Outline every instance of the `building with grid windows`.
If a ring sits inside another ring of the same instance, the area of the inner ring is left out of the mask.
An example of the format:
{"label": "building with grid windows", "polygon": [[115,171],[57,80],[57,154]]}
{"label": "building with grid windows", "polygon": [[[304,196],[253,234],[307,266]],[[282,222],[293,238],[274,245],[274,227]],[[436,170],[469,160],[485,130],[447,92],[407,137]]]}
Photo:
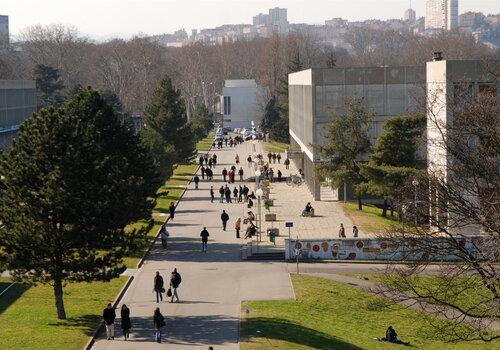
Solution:
{"label": "building with grid windows", "polygon": [[438,30],[452,30],[458,27],[458,0],[427,0],[426,3],[425,29],[430,32]]}
{"label": "building with grid windows", "polygon": [[35,81],[24,81],[0,80],[0,146],[3,150],[7,149],[17,134],[19,127],[23,121],[33,114],[36,110],[36,90]]}

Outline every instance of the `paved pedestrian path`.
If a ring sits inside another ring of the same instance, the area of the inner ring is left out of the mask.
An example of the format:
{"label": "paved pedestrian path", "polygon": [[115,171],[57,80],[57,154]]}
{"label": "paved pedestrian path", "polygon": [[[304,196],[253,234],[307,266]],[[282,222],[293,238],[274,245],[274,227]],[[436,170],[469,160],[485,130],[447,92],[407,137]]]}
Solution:
{"label": "paved pedestrian path", "polygon": [[[347,237],[352,237],[352,228],[353,224],[350,218],[346,215],[338,202],[315,201],[305,182],[300,186],[290,186],[286,184],[285,179],[281,182],[277,182],[277,173],[279,169],[282,173],[284,178],[293,174],[298,175],[298,170],[292,163],[287,170],[284,164],[285,155],[283,152],[281,164],[277,162],[269,164],[274,172],[274,176],[276,181],[270,184],[270,198],[274,199],[274,206],[270,208],[270,212],[277,214],[277,222],[265,222],[262,227],[265,233],[267,228],[277,227],[280,231],[280,236],[276,241],[276,245],[284,245],[284,239],[288,237],[288,230],[284,226],[287,221],[293,222],[293,228],[291,232],[292,237],[296,238],[298,234],[300,239],[329,239],[338,238],[338,233],[341,223],[344,225]],[[301,214],[307,203],[310,202],[315,211],[315,217],[302,217]],[[360,227],[359,237],[365,237],[366,235]],[[263,160],[268,161],[266,151]],[[264,208],[261,215],[269,212]]]}
{"label": "paved pedestrian path", "polygon": [[[228,168],[234,163],[234,155],[239,153],[245,172],[250,172],[244,161],[252,149],[252,144],[247,142],[236,147],[217,150],[218,163],[214,171],[214,182],[201,181],[198,191],[194,189],[194,183],[190,184],[176,211],[175,219],[167,225],[171,234],[167,250],[163,249],[159,243],[154,246],[148,258],[140,269],[135,272],[133,282],[122,300],[131,310],[132,329],[129,342],[124,341],[121,333],[119,319],[115,325],[115,341],[106,341],[104,334],[94,345],[93,349],[207,349],[210,344],[217,350],[226,349],[238,349],[238,335],[241,300],[293,299],[293,291],[285,263],[248,262],[240,260],[240,247],[243,240],[235,237],[234,220],[246,212],[246,206],[242,204],[223,204],[216,201],[210,204],[209,189],[213,185],[215,192],[223,184],[221,172],[224,166]],[[182,277],[182,283],[178,291],[181,302],[172,304],[164,301],[157,305],[153,291],[153,280],[155,272],[159,271],[167,283],[172,269],[177,268]],[[165,318],[167,325],[164,329],[163,344],[154,343],[153,311],[158,305]],[[200,232],[205,225],[210,234],[207,254],[201,252]],[[223,208],[230,216],[228,231],[222,231],[220,216]]]}

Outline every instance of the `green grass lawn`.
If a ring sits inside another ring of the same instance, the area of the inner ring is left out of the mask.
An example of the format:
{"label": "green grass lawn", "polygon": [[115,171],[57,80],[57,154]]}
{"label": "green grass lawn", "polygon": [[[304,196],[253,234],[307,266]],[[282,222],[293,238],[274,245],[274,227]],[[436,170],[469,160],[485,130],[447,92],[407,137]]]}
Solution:
{"label": "green grass lawn", "polygon": [[288,149],[290,145],[288,143],[284,143],[276,141],[272,141],[263,143],[265,153],[271,152],[274,153],[284,153],[286,149]]}
{"label": "green grass lawn", "polygon": [[[486,344],[478,342],[445,343],[433,338],[427,315],[395,305],[388,308],[385,300],[351,286],[316,277],[301,275],[291,275],[297,301],[260,301],[244,302],[242,306],[241,341],[240,350],[265,350],[269,349],[298,350],[314,349],[327,350],[333,349],[346,350],[355,350],[402,349],[407,347],[377,341],[372,338],[384,336],[386,328],[390,325],[394,326],[401,340],[410,341],[413,349],[438,350],[495,350],[498,343]],[[245,320],[245,307],[251,307],[250,317]]]}
{"label": "green grass lawn", "polygon": [[[121,277],[110,282],[78,283],[67,285],[64,290],[64,299],[68,319],[63,321],[57,320],[54,302],[53,291],[50,286],[42,285],[31,287],[16,284],[0,297],[0,350],[12,350],[21,349],[26,350],[51,349],[80,350],[88,340],[90,335],[94,332],[101,320],[102,311],[108,302],[112,302],[127,279],[126,277]],[[8,283],[8,279],[0,279],[0,290],[4,290]]]}
{"label": "green grass lawn", "polygon": [[196,149],[200,152],[207,152],[210,148],[212,145],[214,139],[214,135],[215,134],[211,133],[207,136],[208,137],[197,142]]}
{"label": "green grass lawn", "polygon": [[351,219],[354,225],[355,225],[361,230],[367,233],[374,233],[372,234],[380,233],[394,225],[399,225],[397,217],[397,213],[394,213],[394,217],[391,217],[389,210],[387,218],[382,216],[382,209],[372,204],[363,204],[363,210],[359,212],[357,202],[348,202],[346,203],[341,203],[344,210]]}

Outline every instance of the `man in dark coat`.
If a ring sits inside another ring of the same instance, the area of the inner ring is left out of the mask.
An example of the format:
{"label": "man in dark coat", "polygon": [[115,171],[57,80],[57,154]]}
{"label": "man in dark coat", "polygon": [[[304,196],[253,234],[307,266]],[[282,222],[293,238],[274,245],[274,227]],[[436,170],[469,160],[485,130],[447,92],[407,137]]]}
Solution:
{"label": "man in dark coat", "polygon": [[229,217],[227,213],[226,213],[224,209],[221,215],[222,224],[223,228],[223,231],[226,231],[227,222],[229,221]]}
{"label": "man in dark coat", "polygon": [[226,178],[228,173],[225,167],[222,171],[223,181],[226,182]]}
{"label": "man in dark coat", "polygon": [[200,180],[198,176],[196,175],[195,175],[193,180],[194,180],[195,185],[195,189],[198,189],[198,185]]}
{"label": "man in dark coat", "polygon": [[170,285],[172,294],[171,299],[171,304],[174,300],[174,296],[176,298],[176,302],[179,302],[179,298],[177,293],[177,289],[179,286],[182,280],[180,274],[178,273],[176,268],[175,267],[171,275],[170,281]]}
{"label": "man in dark coat", "polygon": [[115,322],[116,315],[115,311],[110,302],[107,306],[103,311],[103,313],[102,317],[105,324],[107,339],[108,340],[114,339],[114,320]]}
{"label": "man in dark coat", "polygon": [[175,219],[174,218],[175,211],[176,207],[175,208],[174,202],[171,202],[169,207],[170,219],[171,220]]}
{"label": "man in dark coat", "polygon": [[162,295],[162,294],[164,291],[164,282],[163,278],[157,270],[154,280],[154,290],[156,293],[156,295],[157,303],[163,300]]}
{"label": "man in dark coat", "polygon": [[207,231],[206,227],[204,227],[200,234],[200,235],[202,239],[202,252],[206,253],[207,252],[208,244],[208,237],[210,236],[208,231]]}
{"label": "man in dark coat", "polygon": [[242,167],[241,166],[238,172],[240,179],[240,181],[243,181],[243,178],[244,172]]}

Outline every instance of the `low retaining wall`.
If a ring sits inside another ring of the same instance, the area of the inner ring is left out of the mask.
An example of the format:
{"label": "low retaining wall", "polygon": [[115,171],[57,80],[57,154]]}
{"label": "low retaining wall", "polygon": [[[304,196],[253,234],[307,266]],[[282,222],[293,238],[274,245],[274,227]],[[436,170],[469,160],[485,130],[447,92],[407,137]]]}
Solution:
{"label": "low retaining wall", "polygon": [[[440,253],[432,255],[431,249],[427,252],[422,247],[419,241],[411,239],[403,245],[398,241],[388,239],[372,238],[348,238],[346,239],[285,239],[285,257],[287,260],[296,259],[296,253],[300,251],[299,260],[313,259],[320,260],[386,260],[393,261],[412,260],[451,261],[459,259],[456,254],[451,248],[447,249],[448,245],[444,239],[436,238],[434,248],[441,247],[434,250]],[[484,237],[476,237],[461,238],[461,245],[470,252],[477,252],[476,245],[481,245]],[[430,245],[429,240],[425,244]]]}

